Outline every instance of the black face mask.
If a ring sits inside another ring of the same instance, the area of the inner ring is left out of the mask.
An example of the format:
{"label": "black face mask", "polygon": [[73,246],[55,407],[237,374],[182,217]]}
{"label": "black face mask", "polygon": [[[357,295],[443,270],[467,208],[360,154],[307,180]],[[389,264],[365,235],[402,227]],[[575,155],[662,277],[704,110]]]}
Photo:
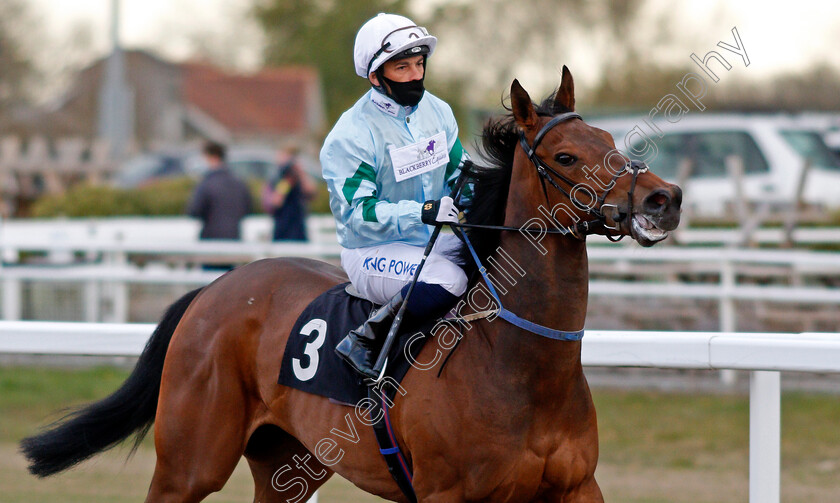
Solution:
{"label": "black face mask", "polygon": [[389,95],[395,102],[403,106],[408,106],[412,107],[417,105],[424,95],[424,78],[407,82],[395,82],[382,75],[381,78],[387,85],[391,92]]}

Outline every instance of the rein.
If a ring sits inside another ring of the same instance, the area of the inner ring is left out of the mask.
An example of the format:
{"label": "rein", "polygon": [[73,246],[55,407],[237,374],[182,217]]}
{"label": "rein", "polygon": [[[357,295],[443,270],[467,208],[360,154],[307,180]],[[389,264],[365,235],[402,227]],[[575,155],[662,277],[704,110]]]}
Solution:
{"label": "rein", "polygon": [[467,235],[458,229],[454,229],[464,240],[492,297],[499,307],[495,312],[499,317],[518,327],[530,332],[553,340],[574,341],[579,341],[583,338],[584,332],[584,328],[577,331],[564,331],[551,328],[523,319],[503,306],[500,298],[487,275],[486,270],[474,249]]}

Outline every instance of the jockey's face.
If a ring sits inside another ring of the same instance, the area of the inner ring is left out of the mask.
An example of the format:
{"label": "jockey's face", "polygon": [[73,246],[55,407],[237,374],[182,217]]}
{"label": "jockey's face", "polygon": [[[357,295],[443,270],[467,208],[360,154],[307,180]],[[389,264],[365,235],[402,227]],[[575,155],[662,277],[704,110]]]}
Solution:
{"label": "jockey's face", "polygon": [[[425,72],[425,57],[420,55],[401,59],[386,61],[383,65],[383,73],[385,78],[397,82],[408,82],[423,79]],[[374,72],[369,76],[372,83],[376,86],[380,85],[379,80]]]}

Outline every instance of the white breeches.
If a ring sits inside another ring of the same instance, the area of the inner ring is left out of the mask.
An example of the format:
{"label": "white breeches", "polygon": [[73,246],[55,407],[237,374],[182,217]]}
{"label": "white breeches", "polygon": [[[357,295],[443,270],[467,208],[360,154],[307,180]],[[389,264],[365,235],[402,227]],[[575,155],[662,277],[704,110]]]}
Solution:
{"label": "white breeches", "polygon": [[[383,304],[393,297],[398,291],[411,281],[422,258],[425,247],[409,245],[402,243],[389,243],[376,246],[341,250],[341,263],[356,290],[364,297],[378,304]],[[453,234],[440,234],[423,267],[418,281],[439,285],[454,295],[459,297],[466,291],[467,279],[463,270],[445,256],[446,251],[454,250],[461,246],[461,241]]]}

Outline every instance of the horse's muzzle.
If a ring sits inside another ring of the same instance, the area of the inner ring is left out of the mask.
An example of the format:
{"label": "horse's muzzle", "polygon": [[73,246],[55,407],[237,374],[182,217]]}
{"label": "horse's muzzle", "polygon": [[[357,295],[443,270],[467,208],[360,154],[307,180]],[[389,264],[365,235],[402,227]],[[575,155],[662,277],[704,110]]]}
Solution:
{"label": "horse's muzzle", "polygon": [[671,185],[667,188],[659,188],[652,191],[644,198],[637,211],[631,216],[629,223],[631,236],[643,246],[650,246],[666,238],[669,232],[677,228],[679,224],[682,198],[682,191],[677,185]]}

